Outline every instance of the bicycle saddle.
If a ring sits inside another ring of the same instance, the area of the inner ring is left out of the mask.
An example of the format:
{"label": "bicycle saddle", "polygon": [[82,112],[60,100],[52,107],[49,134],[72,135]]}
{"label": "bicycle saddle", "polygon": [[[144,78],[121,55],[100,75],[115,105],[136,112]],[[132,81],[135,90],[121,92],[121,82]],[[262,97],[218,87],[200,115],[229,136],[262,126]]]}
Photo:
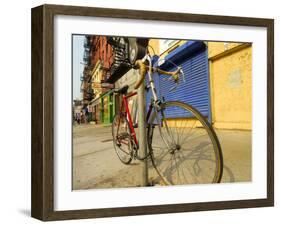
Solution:
{"label": "bicycle saddle", "polygon": [[130,86],[127,85],[123,86],[123,87],[119,89],[114,91],[116,93],[123,94],[127,94],[127,92],[129,87]]}

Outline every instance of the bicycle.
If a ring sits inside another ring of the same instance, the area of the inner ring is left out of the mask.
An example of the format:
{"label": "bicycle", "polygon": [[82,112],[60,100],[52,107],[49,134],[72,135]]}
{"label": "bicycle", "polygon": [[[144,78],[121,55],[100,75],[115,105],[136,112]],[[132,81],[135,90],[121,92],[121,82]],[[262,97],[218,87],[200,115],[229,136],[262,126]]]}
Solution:
{"label": "bicycle", "polygon": [[[148,78],[147,90],[151,90],[153,97],[149,105],[146,117],[147,131],[148,152],[146,156],[139,156],[138,151],[138,141],[136,135],[136,130],[137,126],[134,126],[128,104],[128,98],[137,94],[137,92],[127,93],[128,89],[127,85],[115,91],[114,92],[122,95],[122,102],[119,113],[115,115],[112,125],[113,144],[118,157],[125,164],[129,164],[134,159],[143,160],[150,157],[153,166],[161,179],[165,185],[204,183],[220,183],[223,172],[223,158],[220,144],[216,134],[209,122],[194,108],[190,105],[179,101],[172,101],[166,102],[158,97],[156,88],[153,79],[153,74],[161,74],[169,76],[174,80],[177,86],[181,77],[184,79],[184,73],[180,67],[171,72],[164,71],[157,67],[152,67],[152,60],[148,51],[144,58],[135,62],[134,69],[139,69],[140,78],[136,83],[134,88],[137,89],[144,81],[146,74]],[[181,119],[172,118],[172,113],[176,111],[181,112]]]}

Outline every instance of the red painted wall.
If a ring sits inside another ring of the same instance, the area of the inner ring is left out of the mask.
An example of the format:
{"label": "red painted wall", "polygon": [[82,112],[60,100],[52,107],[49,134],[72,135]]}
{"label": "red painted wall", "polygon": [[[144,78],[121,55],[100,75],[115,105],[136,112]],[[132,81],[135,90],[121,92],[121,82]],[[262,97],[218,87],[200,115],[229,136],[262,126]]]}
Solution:
{"label": "red painted wall", "polygon": [[92,55],[91,64],[94,66],[99,59],[102,63],[103,69],[108,71],[113,61],[112,51],[112,47],[107,43],[107,40],[105,36],[93,36],[91,42],[92,40]]}

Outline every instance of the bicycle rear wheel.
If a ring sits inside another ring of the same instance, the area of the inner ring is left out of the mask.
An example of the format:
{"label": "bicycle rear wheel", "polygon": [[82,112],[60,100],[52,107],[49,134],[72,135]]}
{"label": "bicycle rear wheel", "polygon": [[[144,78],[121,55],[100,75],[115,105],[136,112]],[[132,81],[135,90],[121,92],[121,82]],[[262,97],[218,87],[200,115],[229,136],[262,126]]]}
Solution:
{"label": "bicycle rear wheel", "polygon": [[217,137],[213,129],[206,119],[195,109],[191,106],[182,102],[172,101],[170,102],[163,103],[160,111],[156,111],[152,114],[148,131],[148,146],[151,152],[151,157],[152,163],[160,177],[166,185],[173,184],[173,185],[188,184],[220,183],[223,171],[223,160],[221,148]]}
{"label": "bicycle rear wheel", "polygon": [[112,124],[112,131],[113,143],[115,151],[118,157],[121,161],[121,162],[125,164],[129,164],[132,160],[133,153],[132,144],[132,139],[130,130],[128,122],[126,118],[123,114],[117,114],[116,116],[115,114]]}

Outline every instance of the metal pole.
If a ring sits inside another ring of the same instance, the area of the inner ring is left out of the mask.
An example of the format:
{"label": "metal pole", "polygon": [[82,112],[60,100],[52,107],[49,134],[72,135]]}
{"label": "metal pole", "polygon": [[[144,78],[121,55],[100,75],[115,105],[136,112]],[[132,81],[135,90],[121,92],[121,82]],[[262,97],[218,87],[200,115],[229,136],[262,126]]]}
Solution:
{"label": "metal pole", "polygon": [[[142,83],[138,89],[138,116],[139,139],[139,151],[140,157],[146,156],[147,154],[147,146],[146,127],[146,101],[145,94],[146,96],[145,89],[145,85],[143,81]],[[147,186],[148,184],[148,173],[147,160],[145,159],[140,163],[141,171],[141,175],[140,173],[141,178],[140,183],[141,181],[141,186]]]}

